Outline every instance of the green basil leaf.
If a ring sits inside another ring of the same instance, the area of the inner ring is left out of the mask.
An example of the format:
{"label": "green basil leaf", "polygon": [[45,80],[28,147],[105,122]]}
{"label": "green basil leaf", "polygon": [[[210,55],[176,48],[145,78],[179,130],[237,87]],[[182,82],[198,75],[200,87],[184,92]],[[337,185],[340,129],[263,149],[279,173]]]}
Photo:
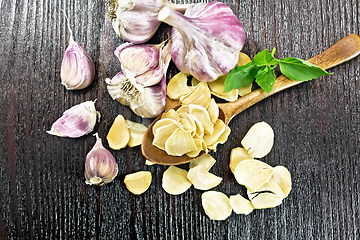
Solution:
{"label": "green basil leaf", "polygon": [[274,56],[266,49],[261,52],[258,53],[254,56],[254,60],[253,60],[258,67],[267,66],[277,66],[278,62],[278,60],[274,58]]}
{"label": "green basil leaf", "polygon": [[281,73],[290,79],[300,81],[307,81],[326,75],[330,75],[333,73],[329,73],[323,69],[307,61],[296,58],[290,57],[286,58],[284,58],[279,61],[280,65],[280,69]]}
{"label": "green basil leaf", "polygon": [[269,66],[265,66],[265,67],[260,68],[255,78],[256,78],[256,82],[261,88],[267,92],[271,92],[272,89],[275,82],[276,78],[274,71],[274,67]]}
{"label": "green basil leaf", "polygon": [[236,66],[229,74],[225,81],[224,86],[224,92],[228,92],[232,90],[237,88],[246,86],[252,83],[254,80],[259,68],[256,65],[253,61],[252,61],[247,64],[242,66]]}

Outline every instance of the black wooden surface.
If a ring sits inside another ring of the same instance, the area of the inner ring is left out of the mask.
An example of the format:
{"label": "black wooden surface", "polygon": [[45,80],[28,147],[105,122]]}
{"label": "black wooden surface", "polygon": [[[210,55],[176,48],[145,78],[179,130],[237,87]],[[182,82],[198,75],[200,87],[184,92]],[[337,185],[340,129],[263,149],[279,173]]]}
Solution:
{"label": "black wooden surface", "polygon": [[[272,209],[256,210],[248,216],[232,214],[226,221],[211,221],[203,211],[200,198],[202,191],[192,188],[180,196],[171,196],[162,190],[161,179],[165,166],[146,166],[139,147],[112,151],[119,166],[119,176],[111,183],[101,187],[86,186],[83,174],[85,156],[96,141],[92,134],[76,139],[60,138],[46,134],[53,122],[68,108],[83,101],[97,99],[96,106],[103,116],[95,129],[104,140],[115,117],[121,113],[128,119],[148,125],[151,121],[137,116],[128,108],[111,99],[106,90],[105,78],[114,76],[121,68],[112,51],[123,41],[116,37],[108,18],[104,2],[100,0],[0,0],[0,124],[0,235],[0,239],[223,239],[359,239],[360,185],[359,160],[360,120],[359,116],[360,108],[359,58],[332,69],[333,75],[320,78],[294,87],[262,101],[239,115],[230,124],[232,131],[228,141],[212,154],[218,160],[211,171],[225,179],[216,189],[227,194],[245,194],[245,189],[237,184],[228,166],[231,148],[240,146],[240,141],[248,129],[257,121],[265,121],[273,127],[275,134],[274,148],[263,160],[271,165],[284,165],[292,173],[293,189],[282,205]],[[305,0],[301,1],[271,0],[222,1],[229,5],[242,22],[248,35],[243,51],[251,57],[265,48],[277,48],[276,58],[292,56],[307,59],[321,52],[348,34],[359,33],[359,20],[360,2],[356,0]],[[68,13],[75,40],[87,49],[94,60],[96,68],[95,82],[88,89],[77,91],[67,91],[60,83],[60,69],[63,53],[68,44],[69,34],[61,8]],[[126,191],[123,179],[125,175],[139,170],[150,170],[153,175],[153,181],[148,191],[138,197]],[[157,43],[168,36],[169,27],[162,25],[159,32],[151,41]],[[168,72],[170,76],[177,72],[172,63]]]}

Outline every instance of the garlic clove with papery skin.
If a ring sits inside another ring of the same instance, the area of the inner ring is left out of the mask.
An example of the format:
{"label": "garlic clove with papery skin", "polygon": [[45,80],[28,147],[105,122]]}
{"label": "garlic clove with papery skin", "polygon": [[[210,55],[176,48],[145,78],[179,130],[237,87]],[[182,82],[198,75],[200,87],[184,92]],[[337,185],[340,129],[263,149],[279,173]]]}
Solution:
{"label": "garlic clove with papery skin", "polygon": [[76,138],[83,136],[89,133],[94,129],[97,119],[101,120],[100,119],[100,113],[96,110],[95,105],[95,101],[88,101],[81,103],[72,107],[64,112],[62,116],[53,123],[50,131],[47,131],[47,133],[61,137],[65,137]]}
{"label": "garlic clove with papery skin", "polygon": [[173,26],[171,34],[172,43],[172,47],[171,51],[172,59],[178,69],[183,73],[192,75],[200,81],[209,82],[216,80],[219,77],[228,73],[235,67],[238,61],[240,51],[244,45],[245,37],[245,33],[243,25],[226,4],[214,1],[216,2],[194,4],[186,10],[184,15],[168,7],[164,7],[159,13],[158,20]]}
{"label": "garlic clove with papery skin", "polygon": [[60,76],[61,80],[61,84],[65,86],[69,90],[78,90],[83,89],[89,86],[93,82],[95,75],[95,67],[92,59],[85,49],[81,47],[78,43],[74,41],[72,32],[69,26],[69,21],[67,18],[68,24],[68,29],[70,33],[69,45],[65,50],[62,62]]}
{"label": "garlic clove with papery skin", "polygon": [[85,164],[85,174],[86,184],[100,186],[106,184],[110,182],[117,176],[118,172],[118,166],[114,157],[107,149],[103,147],[101,139],[98,135],[98,133],[95,134],[97,140],[95,144],[86,157]]}
{"label": "garlic clove with papery skin", "polygon": [[147,42],[156,32],[161,22],[158,19],[158,12],[165,6],[167,6],[178,11],[183,12],[193,4],[175,4],[165,0],[107,0],[107,4],[113,28],[118,36],[120,36],[124,41],[131,42],[135,44],[139,44]]}

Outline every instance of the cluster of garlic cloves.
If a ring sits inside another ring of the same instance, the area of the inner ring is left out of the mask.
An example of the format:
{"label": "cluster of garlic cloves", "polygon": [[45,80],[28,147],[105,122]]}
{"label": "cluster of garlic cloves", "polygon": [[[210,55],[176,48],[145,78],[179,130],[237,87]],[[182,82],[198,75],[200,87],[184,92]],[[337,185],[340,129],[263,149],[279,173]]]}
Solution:
{"label": "cluster of garlic cloves", "polygon": [[172,59],[179,70],[184,73],[192,75],[200,81],[209,82],[216,80],[217,78],[230,72],[236,65],[238,61],[240,51],[244,45],[245,37],[244,27],[240,21],[226,4],[214,1],[216,2],[194,4],[186,10],[184,15],[166,6],[159,12],[158,19],[172,26],[171,38],[173,42],[171,51]]}
{"label": "cluster of garlic cloves", "polygon": [[118,167],[116,161],[114,157],[107,149],[103,147],[101,139],[96,132],[95,136],[97,140],[95,144],[86,157],[85,164],[85,175],[86,183],[90,185],[94,185],[99,186],[106,184],[110,182],[117,176],[118,172]]}
{"label": "cluster of garlic cloves", "polygon": [[108,84],[107,89],[112,98],[127,106],[130,106],[134,113],[142,117],[152,118],[157,116],[164,111],[166,100],[166,73],[171,57],[170,51],[171,49],[171,40],[167,40],[159,44],[155,45],[149,44],[135,45],[131,43],[125,43],[121,45],[115,50],[115,54],[120,61],[122,70],[116,76],[111,79],[108,78],[104,81]]}
{"label": "cluster of garlic cloves", "polygon": [[166,0],[107,0],[107,3],[109,11],[109,15],[111,19],[113,28],[117,35],[121,37],[124,41],[131,42],[135,44],[139,44],[147,42],[156,32],[161,22],[158,19],[158,13],[163,7],[167,6],[178,11],[183,12],[193,4],[176,4],[169,2]]}

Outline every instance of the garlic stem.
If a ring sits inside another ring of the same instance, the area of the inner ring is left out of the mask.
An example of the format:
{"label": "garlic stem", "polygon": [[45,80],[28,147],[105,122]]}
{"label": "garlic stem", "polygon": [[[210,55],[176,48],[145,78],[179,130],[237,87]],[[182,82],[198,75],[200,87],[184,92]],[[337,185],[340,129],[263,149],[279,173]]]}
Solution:
{"label": "garlic stem", "polygon": [[[188,30],[193,28],[194,26],[195,25],[191,24],[190,20],[181,13],[177,11],[170,7],[167,7],[167,6],[160,10],[160,11],[158,15],[158,20],[168,24],[176,28],[180,31],[181,31],[181,29],[185,28]],[[186,27],[189,26],[189,29]]]}
{"label": "garlic stem", "polygon": [[64,15],[67,21],[67,24],[68,30],[70,34],[69,40],[69,44],[73,44],[76,43],[73,38],[73,33],[71,28],[70,27],[70,21],[68,17],[67,16],[66,12],[62,9],[61,9],[64,13]]}

